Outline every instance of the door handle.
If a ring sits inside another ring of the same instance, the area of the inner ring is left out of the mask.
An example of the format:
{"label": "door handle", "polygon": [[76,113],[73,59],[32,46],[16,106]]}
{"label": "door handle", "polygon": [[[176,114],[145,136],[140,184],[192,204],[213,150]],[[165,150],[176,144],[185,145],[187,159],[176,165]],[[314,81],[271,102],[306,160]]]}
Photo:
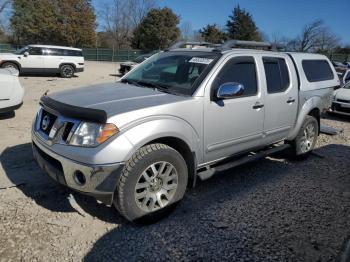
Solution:
{"label": "door handle", "polygon": [[255,109],[259,109],[264,107],[264,105],[259,103],[258,101],[252,108]]}
{"label": "door handle", "polygon": [[296,102],[295,101],[295,99],[291,98],[290,97],[287,101],[288,104]]}

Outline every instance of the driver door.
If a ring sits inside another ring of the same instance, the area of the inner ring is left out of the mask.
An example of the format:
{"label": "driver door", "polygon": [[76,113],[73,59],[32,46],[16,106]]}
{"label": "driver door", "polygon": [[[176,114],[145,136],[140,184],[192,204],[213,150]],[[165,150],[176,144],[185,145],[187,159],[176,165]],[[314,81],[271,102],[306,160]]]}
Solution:
{"label": "driver door", "polygon": [[[216,75],[210,86],[210,90],[206,90],[206,96],[204,108],[204,156],[205,162],[209,162],[241,152],[255,147],[261,145],[264,120],[264,96],[259,84],[258,77],[259,73],[256,64],[256,58],[252,56],[234,56],[225,60],[224,64],[220,66]],[[235,83],[243,85],[244,89],[243,94],[229,99],[217,99],[216,96],[219,87],[228,83]]]}
{"label": "driver door", "polygon": [[25,51],[29,54],[27,56],[23,54],[21,57],[21,67],[24,72],[43,72],[44,64],[44,57],[42,52],[42,48],[38,47],[30,47]]}

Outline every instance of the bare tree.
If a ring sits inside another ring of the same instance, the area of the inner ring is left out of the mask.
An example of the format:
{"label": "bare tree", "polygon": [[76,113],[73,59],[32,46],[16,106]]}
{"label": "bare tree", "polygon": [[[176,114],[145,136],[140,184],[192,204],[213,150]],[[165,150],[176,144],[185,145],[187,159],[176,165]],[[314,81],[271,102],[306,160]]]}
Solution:
{"label": "bare tree", "polygon": [[[11,5],[12,0],[0,0],[0,34],[6,31],[6,28],[7,24],[3,21],[5,11],[7,7]],[[8,20],[7,18],[6,20]]]}
{"label": "bare tree", "polygon": [[155,0],[109,0],[105,1],[105,5],[102,13],[102,17],[104,21],[104,26],[107,33],[111,34],[112,38],[113,38],[115,47],[118,49],[129,47],[133,31],[140,23],[147,14],[149,10],[155,6]]}
{"label": "bare tree", "polygon": [[339,44],[339,40],[337,36],[332,32],[331,32],[329,28],[325,26],[322,20],[318,20],[306,25],[303,29],[301,35],[296,38],[291,40],[288,44],[291,49],[303,52],[328,51],[335,48]]}
{"label": "bare tree", "polygon": [[13,1],[9,0],[1,0],[0,3],[0,14],[4,11],[7,6],[11,4],[10,3]]}
{"label": "bare tree", "polygon": [[181,37],[182,39],[187,41],[189,40],[193,40],[194,36],[194,33],[192,25],[189,21],[186,21],[182,23],[180,27],[181,33]]}

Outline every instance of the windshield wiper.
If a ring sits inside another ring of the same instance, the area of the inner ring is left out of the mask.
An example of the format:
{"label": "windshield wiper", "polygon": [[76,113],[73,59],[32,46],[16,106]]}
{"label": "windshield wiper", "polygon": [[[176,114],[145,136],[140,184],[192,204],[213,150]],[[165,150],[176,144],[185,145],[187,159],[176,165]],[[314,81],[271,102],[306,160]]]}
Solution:
{"label": "windshield wiper", "polygon": [[127,79],[124,79],[123,78],[122,83],[127,83],[135,85],[141,87],[152,88],[161,92],[170,93],[168,94],[180,95],[176,92],[173,92],[175,91],[169,89],[169,86],[162,84],[153,82],[149,82],[140,80]]}

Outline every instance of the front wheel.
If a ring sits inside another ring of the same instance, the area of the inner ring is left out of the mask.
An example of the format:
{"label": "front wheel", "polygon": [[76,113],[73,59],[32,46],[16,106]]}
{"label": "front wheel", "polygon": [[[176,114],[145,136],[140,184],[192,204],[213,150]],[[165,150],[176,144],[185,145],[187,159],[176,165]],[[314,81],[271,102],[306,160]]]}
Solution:
{"label": "front wheel", "polygon": [[71,65],[62,65],[60,69],[60,73],[61,77],[66,78],[70,78],[74,76],[74,67]]}
{"label": "front wheel", "polygon": [[308,156],[312,151],[314,148],[316,144],[319,130],[319,125],[317,120],[315,117],[307,115],[301,128],[296,138],[292,141],[291,141],[293,153],[293,156],[299,158],[304,158]]}
{"label": "front wheel", "polygon": [[19,67],[14,63],[10,62],[7,62],[3,63],[1,67],[3,68],[7,68],[12,69],[19,71]]}
{"label": "front wheel", "polygon": [[125,167],[118,183],[114,201],[114,205],[123,216],[130,221],[143,222],[153,222],[158,220],[171,211],[173,206],[182,199],[186,190],[188,175],[186,163],[181,154],[174,149],[164,144],[150,144],[136,151],[129,161],[127,161]]}

